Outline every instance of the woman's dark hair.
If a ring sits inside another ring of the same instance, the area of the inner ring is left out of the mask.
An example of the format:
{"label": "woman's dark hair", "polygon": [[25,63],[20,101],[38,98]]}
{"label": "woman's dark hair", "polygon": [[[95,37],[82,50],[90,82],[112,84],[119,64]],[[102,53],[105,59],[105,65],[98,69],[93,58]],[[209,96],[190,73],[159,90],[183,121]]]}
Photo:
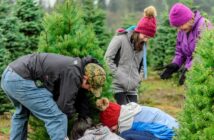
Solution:
{"label": "woman's dark hair", "polygon": [[138,42],[139,38],[139,34],[141,34],[135,31],[134,30],[131,36],[131,41],[132,43],[137,42]]}
{"label": "woman's dark hair", "polygon": [[89,118],[80,118],[76,121],[74,123],[71,131],[70,140],[76,140],[80,138],[84,135],[84,132],[88,129],[92,127],[92,122],[91,118],[87,117]]}
{"label": "woman's dark hair", "polygon": [[131,40],[130,38],[131,43],[133,43],[135,51],[136,50],[141,51],[142,49],[142,44],[143,46],[144,41],[140,40],[139,35],[141,33],[135,32],[137,31],[134,31],[131,36]]}

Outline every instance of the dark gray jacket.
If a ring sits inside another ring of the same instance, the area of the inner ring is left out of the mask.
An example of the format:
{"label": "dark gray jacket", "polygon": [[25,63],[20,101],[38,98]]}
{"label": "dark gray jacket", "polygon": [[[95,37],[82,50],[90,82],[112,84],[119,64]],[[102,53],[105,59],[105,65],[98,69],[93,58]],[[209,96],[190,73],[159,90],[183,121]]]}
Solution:
{"label": "dark gray jacket", "polygon": [[9,64],[10,67],[18,74],[24,78],[36,81],[41,81],[43,86],[49,90],[53,95],[59,107],[62,111],[63,112],[69,116],[71,116],[76,110],[74,106],[75,101],[77,97],[77,95],[81,87],[82,79],[84,72],[84,65],[86,65],[88,60],[91,60],[88,58],[82,58],[84,59],[70,57],[66,56],[48,53],[40,53],[36,54],[32,54],[24,56],[20,58]]}
{"label": "dark gray jacket", "polygon": [[[115,35],[111,41],[105,54],[105,59],[111,70],[113,77],[113,88],[116,93],[119,92],[128,92],[132,93],[137,91],[137,88],[141,80],[140,78],[139,69],[140,63],[142,59],[143,54],[143,50],[139,52],[140,51],[135,51],[133,46],[130,41],[131,35],[132,35],[132,31],[128,31],[130,32],[124,32],[123,34]],[[118,65],[118,68],[114,62],[115,56],[119,49],[120,49],[120,57]]]}

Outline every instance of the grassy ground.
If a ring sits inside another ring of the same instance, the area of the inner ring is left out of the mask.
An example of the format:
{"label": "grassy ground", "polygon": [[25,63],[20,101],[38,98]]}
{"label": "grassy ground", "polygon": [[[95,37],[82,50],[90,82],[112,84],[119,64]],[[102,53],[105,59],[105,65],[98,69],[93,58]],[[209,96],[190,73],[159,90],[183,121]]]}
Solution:
{"label": "grassy ground", "polygon": [[184,100],[184,86],[178,86],[177,83],[173,82],[176,80],[161,80],[158,75],[157,72],[152,72],[148,74],[148,79],[143,81],[141,84],[139,91],[139,101],[141,104],[150,106],[157,107],[167,112],[175,117],[177,117],[178,114],[181,110]]}
{"label": "grassy ground", "polygon": [[7,118],[5,114],[4,116],[0,116],[0,140],[9,140],[9,136],[10,126],[10,119],[8,116]]}

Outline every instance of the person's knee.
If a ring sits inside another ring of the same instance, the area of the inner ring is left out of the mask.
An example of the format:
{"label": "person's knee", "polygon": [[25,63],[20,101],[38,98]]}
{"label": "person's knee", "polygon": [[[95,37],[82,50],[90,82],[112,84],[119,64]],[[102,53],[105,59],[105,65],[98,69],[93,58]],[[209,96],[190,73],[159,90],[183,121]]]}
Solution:
{"label": "person's knee", "polygon": [[49,118],[45,121],[45,125],[49,135],[51,139],[60,139],[60,140],[65,138],[67,135],[67,116],[65,114],[61,113],[62,114],[59,114]]}
{"label": "person's knee", "polygon": [[48,119],[47,119],[46,123],[47,127],[52,128],[68,129],[67,128],[67,126],[68,120],[66,115],[62,113],[59,114]]}
{"label": "person's knee", "polygon": [[60,121],[64,124],[66,124],[67,127],[68,120],[66,115],[62,113],[61,117],[59,117]]}

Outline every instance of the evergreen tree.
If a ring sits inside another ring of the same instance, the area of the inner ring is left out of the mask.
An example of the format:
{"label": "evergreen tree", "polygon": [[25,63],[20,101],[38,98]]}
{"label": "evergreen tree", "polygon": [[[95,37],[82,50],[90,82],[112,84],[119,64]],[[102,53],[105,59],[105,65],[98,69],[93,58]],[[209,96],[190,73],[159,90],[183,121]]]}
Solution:
{"label": "evergreen tree", "polygon": [[[18,40],[19,36],[20,35],[16,36],[12,34],[13,31],[17,32],[16,27],[14,29],[14,25],[16,23],[16,19],[11,18],[11,13],[10,11],[12,6],[13,6],[9,1],[5,0],[1,0],[0,3],[0,75],[1,73],[0,77],[1,79],[1,76],[8,63],[10,62],[11,56],[10,51],[9,53],[8,48],[15,46],[18,46],[14,44],[19,44],[19,42],[15,42]],[[3,114],[1,113],[6,112],[13,108],[10,102],[6,96],[2,89],[0,89],[0,104],[1,102],[0,110],[0,114]],[[15,23],[14,22],[15,20]]]}
{"label": "evergreen tree", "polygon": [[106,1],[102,0],[97,0],[98,7],[105,10],[107,9],[107,6]]}
{"label": "evergreen tree", "polygon": [[41,19],[40,11],[39,9],[32,0],[18,0],[16,3],[15,8],[11,8],[12,12],[13,11],[11,15],[6,17],[1,23],[2,44],[6,49],[9,53],[10,62],[21,56],[25,54],[30,53],[36,50],[37,48],[38,37],[40,33],[41,29],[40,21]]}
{"label": "evergreen tree", "polygon": [[[6,96],[2,89],[0,87],[0,104],[1,102],[0,109],[0,115],[4,113],[2,112],[7,112],[11,110],[13,108],[11,103],[7,97]],[[0,77],[0,79],[3,72],[7,65],[6,64],[8,63],[9,57],[8,57],[9,55],[6,49],[1,46],[0,47],[0,75],[1,73]]]}
{"label": "evergreen tree", "polygon": [[105,49],[111,38],[109,33],[108,33],[106,28],[107,28],[105,24],[105,18],[106,16],[103,10],[98,7],[98,5],[95,5],[93,0],[84,0],[83,3],[83,17],[84,21],[87,25],[91,25],[92,26],[97,38],[99,47]]}
{"label": "evergreen tree", "polygon": [[133,12],[135,13],[130,13],[124,16],[122,22],[122,27],[126,29],[133,25],[137,25],[138,21],[143,17],[143,13],[142,15],[143,12]]}
{"label": "evergreen tree", "polygon": [[6,64],[7,66],[7,63],[8,59],[6,59],[8,54],[7,55],[7,50],[6,50],[4,45],[3,44],[5,41],[5,37],[4,35],[5,29],[4,25],[5,27],[5,23],[4,21],[7,17],[11,15],[10,10],[12,9],[10,8],[12,4],[11,4],[6,0],[1,0],[0,3],[0,73],[2,73],[5,67]]}
{"label": "evergreen tree", "polygon": [[19,29],[20,33],[23,33],[26,42],[25,43],[25,52],[22,53],[31,53],[37,50],[37,48],[39,39],[38,35],[39,36],[42,29],[41,25],[42,13],[41,9],[40,9],[39,5],[36,4],[34,0],[17,0],[15,9],[14,14],[20,21],[19,25],[20,27]]}
{"label": "evergreen tree", "polygon": [[[40,21],[41,19],[41,11],[38,6],[37,7],[33,1],[34,0],[19,0],[16,2],[15,9],[13,4],[9,1],[3,0],[1,1],[0,10],[1,14],[0,15],[0,44],[1,42],[0,50],[0,54],[1,58],[0,61],[1,65],[0,68],[0,72],[2,73],[8,63],[25,54],[30,53],[36,50],[37,49],[38,39],[41,29]],[[6,108],[2,105],[0,108],[0,112],[5,111],[7,111],[10,104],[8,100],[4,95],[4,94],[1,90],[0,93],[0,100],[2,104],[5,102]]]}
{"label": "evergreen tree", "polygon": [[98,48],[98,41],[97,41],[94,33],[92,27],[85,25],[82,14],[83,12],[80,8],[75,2],[71,0],[72,1],[66,1],[65,4],[61,5],[59,4],[56,8],[54,12],[49,15],[45,17],[43,24],[44,26],[44,30],[41,34],[39,45],[39,51],[42,52],[50,52],[72,56],[82,57],[90,54],[91,55],[97,58],[102,58],[103,54],[103,53],[102,49]]}
{"label": "evergreen tree", "polygon": [[44,123],[40,120],[37,118],[33,116],[30,116],[30,122],[29,120],[31,130],[32,130],[28,136],[30,139],[31,140],[50,140],[50,138],[45,127]]}
{"label": "evergreen tree", "polygon": [[3,39],[2,41],[3,45],[7,50],[9,53],[10,62],[11,61],[15,60],[17,57],[22,55],[25,50],[25,41],[26,41],[23,34],[19,32],[19,20],[15,17],[12,16],[7,18],[2,22],[2,35]]}
{"label": "evergreen tree", "polygon": [[[66,55],[69,56],[82,57],[90,55],[96,58],[104,65],[104,59],[103,57],[104,53],[103,49],[100,48],[98,44],[99,44],[92,26],[88,24],[84,21],[83,14],[83,10],[77,2],[78,1],[68,0],[62,4],[58,4],[55,10],[44,18],[43,24],[44,30],[41,34],[39,44],[39,52],[48,52]],[[32,130],[31,137],[33,139],[47,140],[48,139],[45,128],[43,123],[39,122],[33,118],[32,118],[30,122]],[[107,76],[107,81],[103,90],[103,95],[107,97],[112,98],[112,93],[110,87],[111,80]],[[94,119],[98,114],[98,112],[94,113]],[[94,98],[91,99],[93,105]]]}
{"label": "evergreen tree", "polygon": [[194,57],[193,65],[191,69],[187,74],[186,84],[187,86],[186,101],[183,110],[179,119],[180,125],[180,129],[178,130],[176,140],[213,140],[214,136],[214,79],[214,56],[213,58],[214,52],[214,30],[204,32],[201,36],[201,38],[199,41],[195,52]]}
{"label": "evergreen tree", "polygon": [[171,63],[172,60],[175,52],[176,42],[176,38],[177,34],[176,29],[171,27],[169,21],[167,13],[164,13],[162,20],[161,21],[163,22],[159,24],[157,31],[156,36],[150,43],[149,52],[151,53],[150,58],[151,64],[153,68],[157,68],[162,67],[167,64]]}

